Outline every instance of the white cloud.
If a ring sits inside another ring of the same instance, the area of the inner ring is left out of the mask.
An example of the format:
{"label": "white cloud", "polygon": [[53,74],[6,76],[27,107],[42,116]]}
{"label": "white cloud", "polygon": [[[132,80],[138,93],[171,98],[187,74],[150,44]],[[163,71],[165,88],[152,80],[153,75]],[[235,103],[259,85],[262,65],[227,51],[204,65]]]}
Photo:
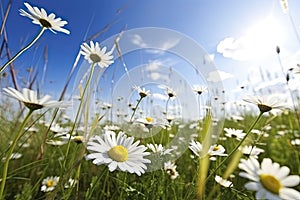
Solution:
{"label": "white cloud", "polygon": [[157,49],[154,49],[148,50],[155,53],[161,53],[164,51],[166,51],[176,46],[180,41],[180,39],[178,38],[169,38],[163,41],[162,41],[155,39],[157,37],[151,37],[149,41],[148,42],[146,37],[146,39],[142,37],[142,36],[138,34],[135,34],[131,36],[131,42],[136,45],[142,48],[151,48],[155,47]]}
{"label": "white cloud", "polygon": [[227,79],[235,77],[231,74],[223,71],[217,70],[215,71],[213,71],[208,74],[207,81],[216,82],[222,81]]}
{"label": "white cloud", "polygon": [[285,42],[287,37],[285,30],[281,24],[274,17],[270,16],[258,22],[257,22],[246,31],[245,34],[237,38],[232,37],[228,37],[219,42],[217,46],[217,52],[221,54],[225,57],[234,59],[235,60],[258,60],[265,59],[267,56],[275,54],[275,47]]}

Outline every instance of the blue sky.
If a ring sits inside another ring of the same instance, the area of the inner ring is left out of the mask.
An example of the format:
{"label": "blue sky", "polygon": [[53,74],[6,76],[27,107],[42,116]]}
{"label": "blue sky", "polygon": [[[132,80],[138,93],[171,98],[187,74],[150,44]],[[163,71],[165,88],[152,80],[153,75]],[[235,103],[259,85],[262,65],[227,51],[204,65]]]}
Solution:
{"label": "blue sky", "polygon": [[[101,30],[109,24],[108,29],[93,40],[101,42],[120,32],[125,26],[127,31],[134,28],[151,27],[161,27],[177,31],[196,41],[206,52],[214,57],[214,61],[218,69],[224,72],[227,78],[224,82],[226,88],[230,91],[234,90],[237,84],[242,84],[249,76],[253,84],[258,83],[260,79],[257,73],[261,70],[271,69],[276,74],[280,69],[274,47],[278,45],[282,48],[283,62],[290,66],[294,65],[290,58],[297,63],[297,49],[299,49],[299,43],[293,31],[288,15],[283,13],[278,0],[249,0],[245,1],[227,0],[222,1],[214,0],[158,0],[140,1],[136,0],[126,1],[97,0],[77,1],[66,0],[62,1],[58,0],[47,1],[43,0],[32,0],[27,2],[34,6],[44,8],[48,13],[52,12],[69,23],[64,27],[72,32],[69,36],[63,33],[52,34],[49,30],[45,33],[34,48],[24,54],[14,62],[19,78],[26,74],[25,69],[31,67],[38,71],[41,79],[44,64],[43,57],[44,47],[48,46],[48,57],[47,72],[43,89],[51,93],[61,91],[80,47],[83,41]],[[27,9],[23,4],[25,1],[13,1],[6,26],[10,51],[13,54],[30,41],[39,30],[39,26],[32,24],[30,20],[25,17],[19,15],[19,9]],[[300,24],[297,12],[300,6],[300,2],[296,0],[289,0],[290,15],[294,18],[297,29]],[[2,10],[5,10],[8,0],[1,1]]]}

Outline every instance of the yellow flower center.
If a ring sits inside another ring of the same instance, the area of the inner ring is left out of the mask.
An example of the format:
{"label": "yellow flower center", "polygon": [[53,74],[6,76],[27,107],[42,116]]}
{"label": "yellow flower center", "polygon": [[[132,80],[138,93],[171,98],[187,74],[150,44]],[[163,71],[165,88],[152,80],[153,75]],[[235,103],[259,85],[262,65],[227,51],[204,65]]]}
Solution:
{"label": "yellow flower center", "polygon": [[127,160],[128,158],[128,151],[124,146],[118,145],[113,147],[108,151],[108,155],[114,160],[118,162],[123,162]]}
{"label": "yellow flower center", "polygon": [[83,141],[83,137],[81,136],[74,136],[73,140],[77,143],[82,143]]}
{"label": "yellow flower center", "polygon": [[153,118],[149,117],[146,117],[146,121],[149,123],[152,123],[153,122]]}
{"label": "yellow flower center", "polygon": [[261,182],[264,188],[271,192],[275,194],[279,194],[279,190],[280,190],[282,186],[280,182],[277,178],[272,175],[266,174],[262,174],[258,177],[260,178],[260,182]]}
{"label": "yellow flower center", "polygon": [[100,55],[94,54],[90,54],[90,59],[91,59],[93,63],[97,63],[101,61],[101,57],[98,56]]}
{"label": "yellow flower center", "polygon": [[218,151],[220,148],[217,144],[213,149],[213,151]]}
{"label": "yellow flower center", "polygon": [[39,19],[40,24],[44,27],[47,28],[51,28],[52,26],[50,22],[44,19]]}
{"label": "yellow flower center", "polygon": [[261,112],[268,112],[272,110],[272,107],[262,104],[258,104],[258,107]]}
{"label": "yellow flower center", "polygon": [[48,182],[47,180],[46,186],[49,187],[53,187],[54,185],[54,180],[49,180]]}

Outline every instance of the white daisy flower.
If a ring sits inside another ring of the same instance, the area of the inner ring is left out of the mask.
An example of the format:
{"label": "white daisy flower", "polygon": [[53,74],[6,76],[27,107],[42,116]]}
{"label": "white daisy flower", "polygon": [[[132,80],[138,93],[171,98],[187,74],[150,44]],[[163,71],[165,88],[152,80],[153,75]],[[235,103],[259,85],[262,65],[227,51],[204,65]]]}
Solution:
{"label": "white daisy flower", "polygon": [[176,179],[179,175],[179,174],[176,169],[177,167],[175,163],[170,161],[168,161],[164,163],[164,170],[165,170],[167,174],[169,174],[171,179]]}
{"label": "white daisy flower", "polygon": [[245,146],[241,148],[242,153],[248,156],[253,157],[257,159],[259,154],[264,152],[264,149],[259,148],[255,146]]}
{"label": "white daisy flower", "polygon": [[199,95],[200,95],[205,91],[207,90],[207,87],[199,85],[194,85],[192,88],[192,90],[198,94]]}
{"label": "white daisy flower", "polygon": [[216,175],[215,177],[215,181],[219,184],[224,187],[233,187],[233,186],[232,182],[222,178],[221,176]]}
{"label": "white daisy flower", "polygon": [[161,128],[165,128],[170,126],[166,121],[160,120],[150,117],[145,117],[143,118],[139,118],[135,120],[135,122],[143,124],[146,128],[150,129],[154,126],[160,126]]}
{"label": "white daisy flower", "polygon": [[62,21],[62,19],[60,18],[54,18],[57,16],[53,13],[52,13],[48,15],[46,11],[42,8],[40,9],[36,7],[33,7],[27,3],[24,3],[24,4],[27,8],[29,12],[29,13],[25,11],[22,9],[20,9],[20,15],[25,16],[31,19],[32,19],[32,23],[37,24],[44,28],[51,30],[52,32],[57,33],[54,31],[62,32],[66,34],[70,34],[70,31],[66,29],[62,28],[62,27],[68,23],[67,21]]}
{"label": "white daisy flower", "polygon": [[288,108],[288,106],[279,96],[275,95],[269,95],[267,96],[248,96],[243,99],[245,101],[257,105],[261,113],[268,112],[272,110],[272,109],[276,109],[283,110]]}
{"label": "white daisy flower", "polygon": [[141,99],[142,98],[143,98],[150,95],[151,94],[149,90],[147,90],[144,88],[142,88],[138,86],[134,86],[133,88],[139,93]]}
{"label": "white daisy flower", "polygon": [[[18,159],[22,157],[22,154],[18,153],[12,153],[9,159],[12,160]],[[4,157],[3,156],[2,161],[5,161],[6,159],[6,157]]]}
{"label": "white daisy flower", "polygon": [[176,97],[176,92],[172,89],[168,87],[166,89],[166,94],[167,94],[169,98],[173,98]]}
{"label": "white daisy flower", "polygon": [[77,135],[73,135],[70,137],[70,134],[63,134],[65,135],[61,135],[57,137],[62,140],[62,141],[66,143],[69,141],[69,137],[70,139],[70,140],[77,143],[78,144],[82,143],[86,141],[86,138],[83,136]]}
{"label": "white daisy flower", "polygon": [[44,192],[49,192],[54,190],[56,186],[59,181],[59,177],[57,176],[53,177],[53,176],[49,177],[48,177],[43,180],[42,183],[41,191]]}
{"label": "white daisy flower", "polygon": [[159,153],[161,155],[170,155],[171,153],[171,151],[175,150],[173,149],[165,149],[162,144],[147,144],[147,146],[151,151],[155,153]]}
{"label": "white daisy flower", "polygon": [[94,164],[99,165],[104,164],[108,165],[109,169],[111,172],[117,169],[119,169],[124,172],[135,173],[140,176],[148,167],[144,164],[152,162],[149,159],[143,158],[151,153],[145,152],[148,148],[143,145],[139,145],[140,141],[133,142],[135,137],[127,137],[123,132],[119,132],[117,136],[115,132],[111,131],[104,131],[103,137],[97,136],[92,137],[91,139],[87,144],[87,149],[93,153],[87,155],[86,157],[87,161],[92,159]]}
{"label": "white daisy flower", "polygon": [[8,95],[22,102],[23,102],[24,105],[31,110],[37,110],[46,107],[46,108],[65,107],[69,106],[69,104],[61,101],[56,101],[50,100],[51,98],[51,96],[47,95],[39,99],[38,98],[37,92],[26,88],[23,88],[22,93],[15,89],[10,87],[3,89],[6,95]]}
{"label": "white daisy flower", "polygon": [[235,139],[239,140],[243,139],[246,135],[247,134],[243,132],[243,130],[231,128],[224,128],[225,133],[226,131],[225,136],[233,138],[237,138]]}
{"label": "white daisy flower", "polygon": [[238,174],[241,176],[252,181],[245,184],[245,188],[249,190],[256,191],[255,198],[260,199],[275,200],[286,199],[293,200],[300,199],[300,192],[294,189],[288,187],[293,187],[298,185],[300,181],[300,177],[297,175],[289,175],[290,170],[287,166],[280,167],[279,163],[273,163],[271,159],[265,157],[260,164],[255,158],[251,157],[247,160],[241,159],[239,166],[240,169],[246,171]]}
{"label": "white daisy flower", "polygon": [[298,139],[291,140],[290,143],[295,146],[300,145],[300,139],[296,138]]}
{"label": "white daisy flower", "polygon": [[[210,156],[210,160],[215,161],[216,159],[215,155],[216,156],[226,156],[229,154],[225,154],[225,148],[221,145],[216,144],[211,146],[210,147],[207,153],[205,154]],[[190,143],[189,148],[195,155],[199,157],[202,156],[202,152],[203,148],[201,143],[197,141],[192,140]]]}
{"label": "white daisy flower", "polygon": [[90,64],[97,64],[100,68],[104,68],[107,67],[113,63],[114,63],[112,52],[113,51],[106,52],[107,48],[108,47],[104,47],[101,49],[99,44],[98,42],[94,43],[93,41],[90,41],[90,45],[86,44],[88,43],[84,43],[81,45],[81,49],[80,52],[84,57]]}

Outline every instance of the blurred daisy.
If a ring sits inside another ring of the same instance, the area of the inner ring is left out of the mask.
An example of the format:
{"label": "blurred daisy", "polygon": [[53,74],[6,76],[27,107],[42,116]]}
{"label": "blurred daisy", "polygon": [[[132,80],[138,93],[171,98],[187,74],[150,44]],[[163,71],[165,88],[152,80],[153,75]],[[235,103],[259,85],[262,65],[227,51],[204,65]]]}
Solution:
{"label": "blurred daisy", "polygon": [[278,200],[283,199],[299,199],[300,195],[299,191],[290,188],[288,187],[293,187],[298,185],[300,181],[300,177],[297,175],[289,175],[290,170],[287,166],[280,167],[279,163],[273,163],[271,159],[265,157],[260,164],[255,158],[251,157],[248,160],[242,159],[239,165],[238,165],[240,169],[246,171],[238,173],[241,176],[252,181],[245,184],[245,188],[249,190],[256,191],[255,197],[258,199]]}
{"label": "blurred daisy", "polygon": [[107,48],[108,47],[104,47],[101,49],[99,44],[98,42],[94,43],[93,41],[90,41],[90,45],[86,44],[88,43],[84,43],[81,45],[81,49],[80,52],[84,57],[90,64],[95,64],[99,66],[100,68],[104,68],[107,67],[113,63],[114,63],[112,52],[113,51],[106,52]]}
{"label": "blurred daisy", "polygon": [[74,135],[70,136],[70,134],[63,134],[65,135],[60,135],[59,137],[63,142],[67,143],[69,140],[70,139],[72,141],[77,143],[78,144],[82,143],[86,141],[84,136],[76,135],[72,136]]}
{"label": "blurred daisy", "polygon": [[144,117],[146,118],[139,118],[135,121],[138,123],[140,123],[144,125],[147,129],[151,129],[154,126],[159,126],[163,128],[165,128],[169,126],[170,125],[166,122],[158,120],[154,118],[148,117]]}
{"label": "blurred daisy", "polygon": [[283,102],[278,96],[272,95],[268,95],[270,96],[248,96],[242,100],[257,105],[261,113],[268,112],[272,110],[272,109],[276,109],[283,110],[288,108],[288,105]]}
{"label": "blurred daisy", "polygon": [[144,164],[152,162],[149,159],[143,158],[151,153],[145,152],[148,148],[143,145],[139,145],[140,140],[133,143],[135,137],[128,137],[123,133],[119,131],[117,137],[115,132],[111,131],[107,131],[103,133],[103,137],[97,136],[92,137],[90,141],[87,144],[87,148],[91,153],[86,156],[87,161],[92,159],[94,164],[99,165],[104,164],[108,165],[109,169],[111,172],[117,169],[119,169],[124,172],[135,173],[140,176],[148,167]]}
{"label": "blurred daisy", "polygon": [[295,146],[300,145],[300,139],[293,139],[295,140],[291,140],[290,143]]}
{"label": "blurred daisy", "polygon": [[59,181],[59,177],[57,176],[53,177],[53,176],[49,177],[48,177],[43,180],[42,183],[41,191],[44,192],[49,192],[54,190],[56,186]]}
{"label": "blurred daisy", "polygon": [[78,182],[77,180],[70,178],[66,184],[63,186],[66,188],[71,188],[75,186]]}
{"label": "blurred daisy", "polygon": [[259,148],[255,146],[245,146],[241,148],[242,153],[250,157],[253,157],[257,159],[259,154],[264,152],[264,149]]}
{"label": "blurred daisy", "polygon": [[149,90],[147,90],[144,88],[142,88],[138,86],[134,86],[133,88],[139,93],[141,99],[142,98],[143,98],[150,95],[151,94]]}
{"label": "blurred daisy", "polygon": [[209,148],[208,153],[209,157],[210,155],[210,160],[215,161],[216,159],[215,155],[216,156],[225,156],[229,155],[225,153],[226,150],[225,149],[222,145],[216,144],[214,145],[213,145]]}
{"label": "blurred daisy", "polygon": [[174,162],[168,161],[169,162],[165,162],[164,165],[164,169],[169,176],[170,174],[170,178],[172,179],[176,179],[179,175],[179,174],[176,169],[177,167]]}
{"label": "blurred daisy", "polygon": [[221,176],[216,175],[215,177],[215,181],[219,184],[224,187],[233,187],[233,186],[232,182],[222,178]]}
{"label": "blurred daisy", "polygon": [[147,146],[151,151],[155,153],[159,153],[161,155],[170,155],[171,153],[171,151],[175,150],[173,149],[165,149],[162,144],[147,144]]}
{"label": "blurred daisy", "polygon": [[237,138],[235,139],[239,140],[243,139],[246,135],[247,134],[243,132],[243,130],[236,129],[232,128],[224,128],[225,133],[226,131],[225,136],[232,138]]}
{"label": "blurred daisy", "polygon": [[[210,156],[210,160],[215,161],[216,159],[215,155],[216,156],[227,156],[227,154],[225,154],[225,149],[222,145],[218,145],[217,144],[210,146],[210,147],[208,151],[205,155],[209,155]],[[203,148],[201,143],[197,141],[192,140],[190,143],[189,148],[195,155],[199,157],[202,156],[202,152]]]}
{"label": "blurred daisy", "polygon": [[[13,160],[18,159],[22,157],[22,154],[18,153],[12,153],[10,157],[10,160]],[[4,157],[3,156],[2,161],[5,161],[6,159],[6,157]]]}
{"label": "blurred daisy", "polygon": [[16,99],[20,101],[29,109],[33,111],[36,110],[41,109],[45,107],[48,108],[62,107],[66,107],[69,105],[65,103],[60,101],[56,101],[50,100],[52,98],[48,95],[45,95],[45,96],[39,99],[38,100],[37,94],[38,93],[34,91],[26,88],[23,88],[22,93],[15,89],[10,87],[3,89],[6,95],[7,95]]}
{"label": "blurred daisy", "polygon": [[194,85],[192,88],[192,90],[198,94],[199,95],[200,95],[205,91],[207,90],[207,87],[199,85]]}
{"label": "blurred daisy", "polygon": [[27,8],[29,12],[29,13],[25,11],[22,9],[20,9],[20,15],[25,16],[31,19],[32,19],[32,23],[37,24],[44,28],[48,29],[55,33],[57,33],[54,31],[62,32],[68,34],[70,34],[70,31],[66,29],[62,28],[62,27],[68,23],[67,21],[62,21],[62,19],[60,18],[54,18],[57,16],[53,13],[52,13],[48,15],[46,11],[42,8],[40,9],[36,7],[33,7],[27,3],[24,3],[24,4]]}
{"label": "blurred daisy", "polygon": [[168,87],[166,89],[166,93],[170,99],[171,98],[176,97],[176,92],[172,89]]}

